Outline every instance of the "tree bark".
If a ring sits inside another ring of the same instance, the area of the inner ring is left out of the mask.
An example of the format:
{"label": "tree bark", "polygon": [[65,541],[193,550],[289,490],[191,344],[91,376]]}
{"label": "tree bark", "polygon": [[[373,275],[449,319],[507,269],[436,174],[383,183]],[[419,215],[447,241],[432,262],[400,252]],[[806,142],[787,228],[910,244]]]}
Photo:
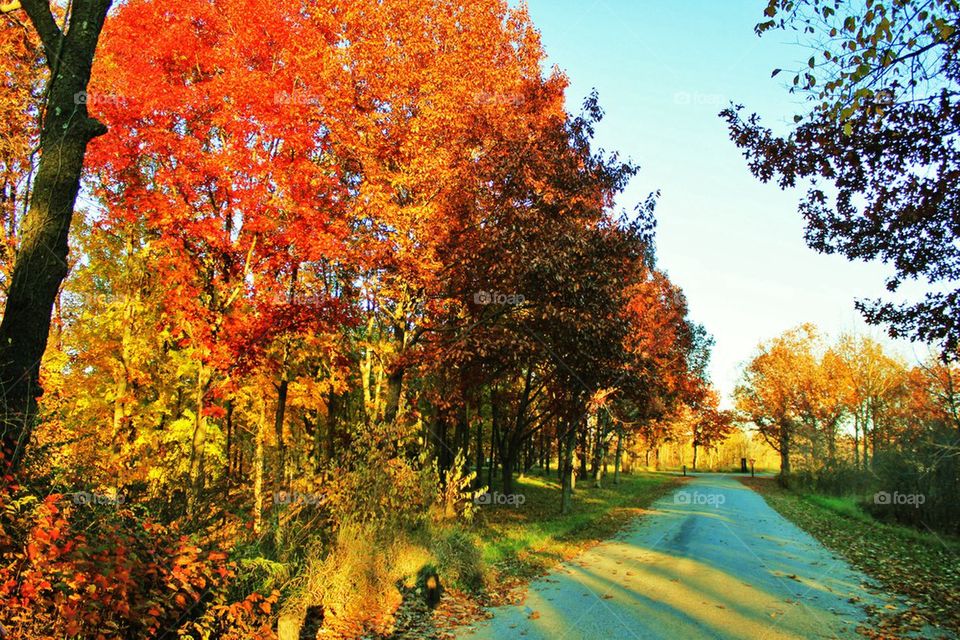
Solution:
{"label": "tree bark", "polygon": [[859,426],[860,422],[859,410],[855,410],[854,413],[854,448],[854,468],[860,468],[859,439],[860,430]]}
{"label": "tree bark", "polygon": [[191,490],[188,499],[188,513],[192,516],[196,514],[198,501],[205,484],[205,473],[204,469],[207,434],[207,419],[204,414],[205,408],[204,399],[209,379],[207,370],[204,363],[198,363],[196,388],[195,393],[196,411],[190,451],[189,466],[189,478]]}
{"label": "tree bark", "polygon": [[233,460],[232,456],[234,444],[233,413],[234,408],[232,400],[228,399],[225,404],[226,448],[226,460],[227,464],[226,471],[226,483],[229,490],[231,484],[233,475]]}
{"label": "tree bark", "polygon": [[790,474],[790,425],[786,423],[781,423],[779,431],[779,439],[781,463],[781,480],[786,480]]}
{"label": "tree bark", "polygon": [[483,441],[483,430],[482,409],[478,407],[478,414],[476,417],[476,432],[475,436],[476,448],[476,472],[474,480],[474,488],[479,489],[482,483],[482,474],[484,458]]}
{"label": "tree bark", "polygon": [[111,5],[111,0],[74,0],[66,34],[58,27],[47,0],[21,0],[22,6],[41,39],[50,76],[46,89],[47,97],[39,141],[40,159],[33,183],[30,204],[22,224],[21,243],[13,266],[3,318],[0,322],[0,390],[2,394],[1,445],[7,471],[15,471],[21,464],[36,414],[37,399],[42,392],[39,383],[40,362],[47,344],[54,302],[67,271],[68,235],[80,182],[86,148],[91,139],[106,133],[106,127],[88,115],[86,93],[95,51],[106,15]]}
{"label": "tree bark", "polygon": [[546,436],[546,444],[544,453],[544,457],[545,475],[548,476],[550,475],[550,468],[552,449],[552,436]]}
{"label": "tree bark", "polygon": [[458,472],[464,472],[469,460],[469,415],[467,403],[465,401],[459,408],[458,406],[454,436],[455,443],[454,448],[455,454],[462,455],[463,467]]}
{"label": "tree bark", "polygon": [[261,405],[258,418],[255,438],[254,469],[254,499],[253,532],[258,535],[262,529],[264,496],[263,496],[265,457],[264,445],[266,426],[266,407]]}
{"label": "tree bark", "polygon": [[586,475],[589,471],[587,461],[589,440],[588,435],[588,429],[577,429],[574,426],[574,431],[580,431],[579,444],[579,450],[577,454],[579,462],[578,470],[578,474]]}
{"label": "tree bark", "polygon": [[387,392],[384,418],[386,422],[390,423],[394,422],[400,413],[402,394],[402,386],[404,374],[404,369],[398,367],[388,375],[387,382]]}
{"label": "tree bark", "polygon": [[623,426],[618,424],[617,429],[617,442],[615,455],[614,476],[614,484],[619,486],[620,482],[621,466],[623,446]]}
{"label": "tree bark", "polygon": [[328,462],[332,462],[336,454],[336,430],[342,404],[342,397],[331,391],[328,398],[327,415],[325,422],[326,440],[326,456]]}
{"label": "tree bark", "polygon": [[516,462],[517,452],[512,438],[506,438],[503,454],[501,457],[501,465],[502,493],[507,495],[513,494],[514,490],[513,477],[513,472]]}
{"label": "tree bark", "polygon": [[499,438],[499,409],[496,403],[497,400],[494,396],[492,407],[491,431],[490,450],[490,458],[488,467],[487,482],[488,490],[493,490],[493,479],[496,468],[496,453],[498,449],[497,443]]}
{"label": "tree bark", "polygon": [[561,466],[563,471],[562,476],[562,489],[561,514],[569,514],[572,510],[572,494],[574,489],[575,477],[575,471],[573,462],[574,458],[574,450],[576,443],[577,430],[575,423],[569,423],[565,426],[567,430],[564,438],[564,454]]}
{"label": "tree bark", "polygon": [[599,416],[595,414],[593,417],[596,433],[596,438],[594,442],[594,450],[593,462],[594,466],[593,471],[595,488],[602,488],[602,479],[605,463],[605,421]]}
{"label": "tree bark", "polygon": [[277,440],[277,456],[276,467],[274,477],[275,485],[279,490],[284,487],[286,467],[286,449],[283,437],[283,429],[288,392],[289,381],[286,372],[277,387],[277,405],[274,420],[274,424],[275,436]]}

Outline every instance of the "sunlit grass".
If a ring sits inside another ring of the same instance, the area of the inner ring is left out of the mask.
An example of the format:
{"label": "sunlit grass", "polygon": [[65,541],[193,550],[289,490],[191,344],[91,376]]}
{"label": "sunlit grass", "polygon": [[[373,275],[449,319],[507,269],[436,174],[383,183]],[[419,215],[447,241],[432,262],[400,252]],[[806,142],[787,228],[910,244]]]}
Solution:
{"label": "sunlit grass", "polygon": [[871,521],[872,517],[860,508],[855,497],[851,496],[840,497],[817,494],[806,494],[804,498],[813,504],[841,515],[862,520]]}
{"label": "sunlit grass", "polygon": [[588,481],[579,482],[574,493],[572,513],[565,515],[560,514],[560,485],[555,476],[530,475],[516,481],[515,491],[526,496],[524,504],[517,506],[484,506],[477,517],[477,531],[481,539],[484,560],[507,574],[530,576],[540,573],[559,561],[572,557],[591,544],[611,536],[634,517],[643,513],[643,509],[681,481],[674,474],[642,472],[622,476],[620,485],[613,485],[610,479],[606,480],[603,488],[597,489]]}
{"label": "sunlit grass", "polygon": [[944,545],[951,549],[956,553],[960,553],[960,541],[953,537],[946,534],[937,534],[898,524],[879,521],[862,509],[858,497],[853,495],[840,497],[811,493],[800,493],[800,497],[807,502],[830,512],[865,523],[873,527],[877,527],[888,531],[893,535],[905,541],[917,542],[937,547]]}

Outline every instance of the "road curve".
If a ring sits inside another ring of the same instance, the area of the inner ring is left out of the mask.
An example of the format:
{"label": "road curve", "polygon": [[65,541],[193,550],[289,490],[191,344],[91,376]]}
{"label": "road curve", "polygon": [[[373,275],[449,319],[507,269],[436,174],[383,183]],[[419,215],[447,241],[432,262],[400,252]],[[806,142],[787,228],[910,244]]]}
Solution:
{"label": "road curve", "polygon": [[870,580],[768,506],[762,498],[730,476],[701,474],[652,505],[651,511],[617,536],[594,547],[531,584],[524,604],[495,608],[493,618],[460,630],[456,637],[471,640],[518,638],[551,640],[642,639],[766,639],[857,638],[856,627],[866,619],[863,603],[883,604],[862,588]]}

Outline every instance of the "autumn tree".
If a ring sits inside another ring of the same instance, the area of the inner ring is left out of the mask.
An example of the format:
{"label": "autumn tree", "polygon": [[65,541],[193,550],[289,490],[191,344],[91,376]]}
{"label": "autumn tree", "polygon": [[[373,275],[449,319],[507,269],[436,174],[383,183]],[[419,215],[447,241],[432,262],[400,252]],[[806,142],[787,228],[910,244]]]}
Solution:
{"label": "autumn tree", "polygon": [[786,478],[791,474],[791,457],[801,433],[804,380],[817,366],[816,346],[817,336],[815,328],[810,324],[790,330],[768,342],[760,345],[757,352],[746,366],[735,392],[737,408],[747,420],[752,422],[763,437],[781,455],[781,477]]}
{"label": "autumn tree", "polygon": [[51,5],[43,0],[17,0],[2,7],[5,14],[22,9],[38,36],[49,75],[46,85],[39,139],[40,158],[31,188],[30,204],[22,223],[17,256],[12,269],[0,331],[0,384],[3,393],[2,446],[6,467],[17,469],[31,434],[36,411],[36,398],[40,395],[39,368],[47,342],[54,301],[67,271],[67,242],[88,142],[106,132],[104,125],[88,115],[86,91],[101,30],[111,4],[111,0],[79,0],[72,4],[63,26],[58,25]]}
{"label": "autumn tree", "polygon": [[842,363],[843,373],[840,381],[845,387],[844,403],[853,423],[854,463],[868,467],[871,460],[883,443],[889,407],[895,403],[904,383],[907,367],[904,363],[889,355],[883,345],[865,336],[845,335],[840,338],[835,353]]}
{"label": "autumn tree", "polygon": [[645,443],[645,460],[649,465],[649,453],[658,455],[661,444],[685,438],[678,430],[678,414],[701,396],[706,381],[712,338],[704,329],[689,318],[686,299],[681,289],[656,267],[655,255],[650,247],[644,256],[641,274],[625,292],[626,300],[622,313],[628,327],[625,342],[625,358],[620,386],[623,391],[617,395],[614,410],[618,429],[640,437]]}
{"label": "autumn tree", "polygon": [[773,180],[785,188],[811,182],[800,211],[807,223],[806,240],[813,249],[859,260],[881,260],[895,269],[886,285],[893,292],[906,280],[926,280],[928,292],[922,300],[903,304],[880,300],[859,300],[857,305],[869,322],[887,324],[891,335],[945,343],[947,357],[955,357],[960,338],[957,281],[960,277],[960,250],[957,243],[958,200],[955,185],[960,163],[955,139],[960,113],[957,97],[960,78],[960,6],[953,0],[847,3],[824,0],[769,0],[763,21],[755,27],[758,36],[774,30],[795,31],[807,40],[811,55],[806,65],[794,72],[790,91],[808,98],[808,109],[794,117],[794,126],[786,132],[774,131],[755,114],[746,116],[739,105],[723,111],[733,141],[742,149],[755,176],[765,182]]}
{"label": "autumn tree", "polygon": [[[69,276],[59,294],[59,321],[43,367],[42,423],[35,434],[37,464],[64,493],[81,488],[129,499],[122,537],[98,529],[90,543],[127,547],[127,527],[140,541],[183,534],[191,546],[134,544],[118,581],[96,582],[106,601],[122,602],[127,575],[168,576],[156,567],[196,568],[196,580],[152,603],[152,588],[135,594],[131,612],[161,619],[180,635],[254,638],[254,622],[223,617],[270,616],[276,597],[250,593],[251,585],[285,581],[282,618],[300,626],[311,608],[322,607],[326,628],[354,635],[388,632],[404,581],[392,552],[448,526],[473,511],[472,489],[498,481],[507,494],[536,461],[560,460],[562,511],[571,510],[576,466],[600,485],[612,457],[617,478],[626,441],[704,390],[709,338],[689,317],[684,292],[654,263],[654,194],[631,213],[615,212],[615,202],[637,167],[595,147],[594,129],[602,114],[597,96],[589,96],[580,115],[566,112],[567,79],[556,69],[544,71],[545,53],[526,9],[500,0],[412,2],[408,0],[314,0],[298,4],[232,0],[189,0],[174,9],[158,0],[130,0],[109,13],[84,107],[110,127],[89,149],[83,215],[74,217]],[[201,581],[221,587],[193,556],[220,542],[236,548],[246,573],[268,578],[231,583],[239,602],[192,588]],[[50,609],[36,624],[74,632],[71,604]],[[15,593],[26,577],[40,585],[55,569],[6,573],[2,588]],[[88,520],[75,509],[56,524],[72,540]],[[710,446],[715,434],[707,398],[697,446]],[[0,548],[28,566],[23,536]],[[156,635],[121,616],[118,633]],[[10,167],[8,185],[16,181],[15,149],[0,159]],[[298,490],[317,500],[309,505],[284,500]],[[30,502],[32,488],[15,489],[12,499]],[[35,513],[57,515],[57,498]],[[117,617],[84,616],[90,627]],[[158,557],[140,563],[141,547]],[[28,148],[29,131],[13,142]]]}
{"label": "autumn tree", "polygon": [[[163,293],[164,327],[184,360],[178,371],[188,401],[175,409],[173,419],[180,426],[190,421],[185,454],[191,506],[212,477],[220,478],[223,465],[212,475],[206,458],[221,456],[230,409],[229,391],[247,373],[259,382],[274,378],[274,392],[263,411],[251,416],[256,443],[267,439],[268,422],[272,423],[273,473],[279,485],[284,475],[284,428],[294,357],[290,334],[311,332],[321,334],[350,315],[335,286],[315,287],[306,295],[305,283],[336,284],[336,266],[345,254],[347,185],[342,168],[333,162],[329,130],[320,119],[321,107],[332,105],[335,95],[320,89],[335,49],[321,46],[312,58],[291,62],[298,42],[322,42],[331,37],[320,13],[313,20],[291,21],[288,8],[274,4],[255,12],[231,3],[185,5],[174,15],[154,1],[125,4],[104,33],[103,64],[92,82],[93,90],[121,98],[96,105],[112,131],[93,148],[94,188],[106,206],[107,224],[126,233],[140,229],[152,240],[152,263],[166,274]],[[128,29],[159,29],[164,35],[138,47],[136,57],[157,70],[150,74],[114,62],[131,56]],[[277,46],[265,51],[262,33],[272,33]],[[233,51],[247,51],[247,65],[236,65]],[[289,95],[301,90],[316,97],[313,101]],[[265,463],[262,456],[254,461],[260,475]],[[198,58],[181,55],[187,46]],[[221,96],[214,105],[208,96]]]}
{"label": "autumn tree", "polygon": [[698,450],[702,448],[709,449],[716,447],[734,432],[735,426],[735,417],[733,412],[720,409],[718,393],[711,388],[704,390],[701,398],[693,405],[692,434],[693,457],[692,464],[694,471],[697,467]]}
{"label": "autumn tree", "polygon": [[41,102],[43,82],[43,63],[35,30],[20,27],[18,13],[10,12],[0,16],[5,25],[0,31],[0,61],[2,61],[4,77],[4,93],[0,101],[0,217],[0,238],[0,273],[3,279],[5,293],[16,254],[20,223],[28,205],[31,167],[31,151],[37,144],[39,134],[37,118]]}

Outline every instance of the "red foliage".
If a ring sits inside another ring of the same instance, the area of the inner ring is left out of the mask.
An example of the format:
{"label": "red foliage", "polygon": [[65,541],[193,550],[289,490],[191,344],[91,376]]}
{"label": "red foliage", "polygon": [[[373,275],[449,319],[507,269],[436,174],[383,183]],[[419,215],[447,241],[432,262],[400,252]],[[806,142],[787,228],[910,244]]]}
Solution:
{"label": "red foliage", "polygon": [[[8,640],[34,640],[75,637],[92,638],[98,640],[157,637],[162,630],[173,630],[209,609],[212,622],[223,627],[242,624],[243,629],[252,628],[249,616],[239,614],[233,605],[220,609],[207,605],[218,600],[234,571],[223,552],[202,549],[187,536],[178,535],[175,528],[138,520],[130,509],[110,506],[111,514],[103,514],[94,505],[75,505],[61,494],[52,494],[40,501],[9,486],[0,497],[0,621],[8,632]],[[260,603],[256,596],[249,601]]]}

